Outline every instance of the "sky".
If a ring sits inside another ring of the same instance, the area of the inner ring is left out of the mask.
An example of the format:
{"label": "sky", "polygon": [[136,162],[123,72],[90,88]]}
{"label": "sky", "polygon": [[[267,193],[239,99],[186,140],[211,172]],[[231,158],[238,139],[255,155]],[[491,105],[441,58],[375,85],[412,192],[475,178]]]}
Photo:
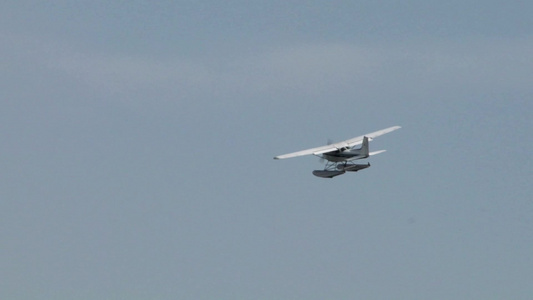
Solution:
{"label": "sky", "polygon": [[[533,181],[531,153],[533,146],[533,3],[520,1],[112,1],[5,1],[0,4],[0,299],[525,299],[533,296]],[[369,149],[388,151],[370,159],[372,168],[330,179],[316,178],[310,172],[324,167],[315,156],[273,161],[274,156],[346,139],[395,125],[403,128],[373,140]]]}

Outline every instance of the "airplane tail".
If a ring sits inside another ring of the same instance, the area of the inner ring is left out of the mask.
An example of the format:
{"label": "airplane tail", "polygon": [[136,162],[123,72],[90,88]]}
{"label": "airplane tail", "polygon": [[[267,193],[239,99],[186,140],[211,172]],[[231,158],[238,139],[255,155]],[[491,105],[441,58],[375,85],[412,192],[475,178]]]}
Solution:
{"label": "airplane tail", "polygon": [[362,142],[361,147],[358,149],[354,149],[350,151],[353,155],[354,156],[348,159],[350,160],[354,160],[367,158],[370,156],[384,152],[386,150],[382,150],[373,152],[369,152],[369,138],[366,136],[364,136]]}
{"label": "airplane tail", "polygon": [[360,154],[361,156],[366,157],[367,157],[379,154],[384,152],[387,150],[380,150],[372,152],[369,152],[369,145],[368,138],[365,136],[363,139],[362,145],[360,149],[359,148]]}
{"label": "airplane tail", "polygon": [[364,136],[362,143],[362,145],[360,149],[359,148],[360,156],[367,157],[369,156],[369,146],[368,137]]}

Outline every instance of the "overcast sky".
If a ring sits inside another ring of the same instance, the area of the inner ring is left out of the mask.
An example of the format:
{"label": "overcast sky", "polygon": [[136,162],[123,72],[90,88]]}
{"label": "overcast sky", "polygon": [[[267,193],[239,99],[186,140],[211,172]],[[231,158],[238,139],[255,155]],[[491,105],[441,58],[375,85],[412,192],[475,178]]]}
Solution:
{"label": "overcast sky", "polygon": [[[533,1],[37,1],[4,1],[0,5],[0,299],[501,299],[525,299],[533,296],[533,166],[531,156],[533,143]],[[323,167],[315,156],[278,161],[271,159],[278,155],[346,139],[398,124],[402,129],[373,140],[370,151],[384,149],[388,152],[371,158],[372,168],[330,179],[317,178],[310,173]]]}

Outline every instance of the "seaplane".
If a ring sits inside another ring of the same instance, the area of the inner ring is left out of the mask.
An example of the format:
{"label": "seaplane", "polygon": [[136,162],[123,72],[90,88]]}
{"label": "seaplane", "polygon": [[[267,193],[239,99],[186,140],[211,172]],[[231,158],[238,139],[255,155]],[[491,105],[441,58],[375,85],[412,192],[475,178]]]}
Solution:
{"label": "seaplane", "polygon": [[380,150],[372,152],[369,151],[369,142],[377,137],[401,128],[400,126],[394,126],[380,130],[343,141],[309,149],[276,156],[273,158],[277,160],[309,155],[313,155],[327,161],[323,170],[313,170],[313,175],[323,178],[332,178],[350,172],[356,172],[370,167],[370,163],[362,164],[355,163],[352,161],[363,159],[385,152],[387,150]]}

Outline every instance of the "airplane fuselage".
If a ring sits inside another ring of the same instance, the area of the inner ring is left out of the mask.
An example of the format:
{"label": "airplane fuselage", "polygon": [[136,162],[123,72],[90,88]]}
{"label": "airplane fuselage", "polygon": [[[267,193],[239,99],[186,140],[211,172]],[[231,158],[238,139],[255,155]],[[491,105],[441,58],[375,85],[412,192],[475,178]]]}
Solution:
{"label": "airplane fuselage", "polygon": [[369,157],[369,152],[368,137],[364,136],[361,147],[357,149],[352,147],[348,147],[339,149],[335,151],[327,152],[322,154],[322,157],[327,160],[333,162],[341,162],[358,159],[363,159]]}
{"label": "airplane fuselage", "polygon": [[368,155],[362,155],[358,149],[356,150],[338,151],[330,152],[322,154],[323,158],[329,161],[336,162],[340,162],[353,160],[358,159],[363,159],[368,157]]}

